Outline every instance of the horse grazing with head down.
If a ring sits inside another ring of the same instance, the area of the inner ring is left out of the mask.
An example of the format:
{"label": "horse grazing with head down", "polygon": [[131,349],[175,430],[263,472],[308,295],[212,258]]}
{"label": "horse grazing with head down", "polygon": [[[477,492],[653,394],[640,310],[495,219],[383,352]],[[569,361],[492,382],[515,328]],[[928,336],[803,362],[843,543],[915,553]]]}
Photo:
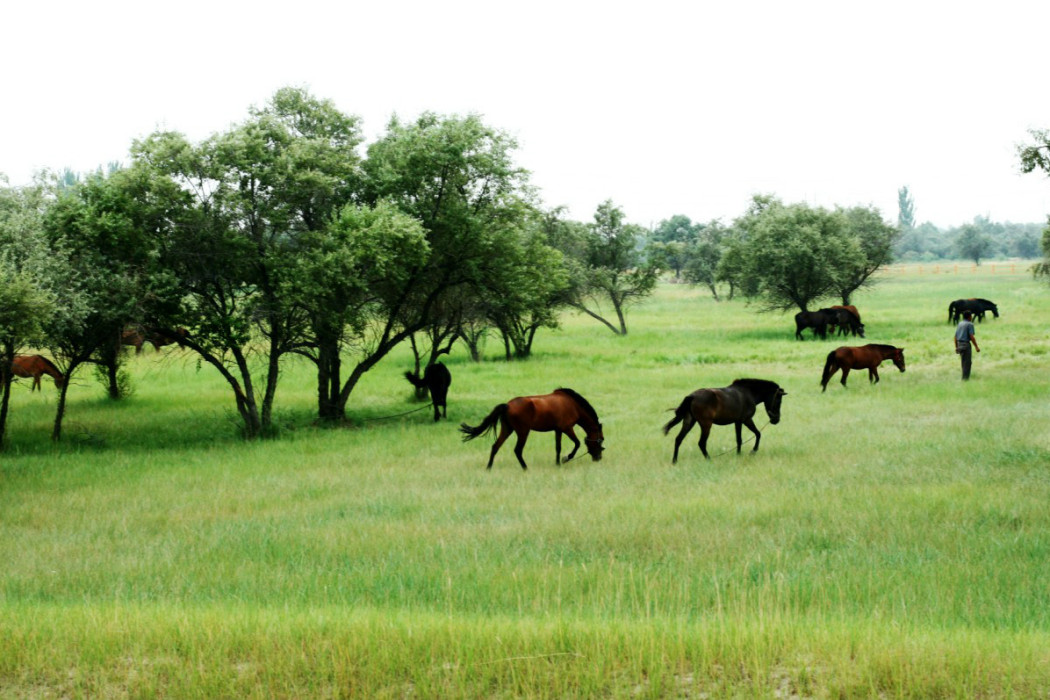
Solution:
{"label": "horse grazing with head down", "polygon": [[32,378],[31,391],[41,389],[41,376],[46,374],[52,377],[57,388],[62,388],[65,383],[65,377],[51,361],[40,355],[15,355],[12,364],[12,372],[14,376],[24,378]]}
{"label": "horse grazing with head down", "polygon": [[463,422],[459,430],[464,434],[463,441],[469,441],[500,425],[500,432],[492,447],[487,468],[491,469],[495,455],[512,432],[518,435],[514,451],[523,470],[528,469],[523,457],[523,450],[530,431],[555,432],[556,464],[561,463],[561,440],[563,433],[573,442],[574,447],[564,461],[572,460],[581,446],[572,428],[578,424],[585,433],[586,448],[593,460],[598,461],[602,458],[604,435],[597,413],[588,401],[572,389],[560,388],[550,394],[534,396],[518,397],[496,406],[478,427],[472,427]]}
{"label": "horse grazing with head down", "polygon": [[406,371],[403,376],[418,389],[426,389],[430,395],[434,412],[434,422],[438,421],[443,414],[447,419],[447,396],[449,387],[451,383],[451,375],[448,369],[441,363],[437,362],[426,367],[422,379],[414,372]]}
{"label": "horse grazing with head down", "polygon": [[949,322],[958,323],[962,315],[966,311],[970,311],[978,322],[982,322],[987,311],[991,311],[996,319],[1000,316],[996,304],[990,300],[979,298],[970,298],[968,299],[959,299],[950,303],[948,311],[949,317]]}
{"label": "horse grazing with head down", "polygon": [[121,333],[120,344],[133,346],[136,354],[141,354],[143,343],[150,342],[157,351],[164,346],[178,342],[188,336],[188,331],[182,327],[175,328],[175,336],[160,331],[147,329],[138,325],[124,327]]}
{"label": "horse grazing with head down", "polygon": [[683,425],[676,438],[672,461],[676,464],[680,445],[686,435],[697,422],[701,425],[699,447],[704,457],[710,459],[706,446],[712,425],[735,424],[737,451],[739,455],[742,444],[742,426],[747,426],[756,437],[753,452],[758,451],[761,433],[752,421],[758,404],[764,404],[771,424],[779,423],[782,398],[787,394],[776,382],[760,379],[747,378],[735,380],[729,387],[710,389],[702,388],[686,396],[675,411],[675,417],[662,428],[665,435],[680,421]]}
{"label": "horse grazing with head down", "polygon": [[821,380],[822,392],[826,390],[826,386],[835,372],[841,369],[842,373],[841,383],[845,388],[848,375],[851,369],[868,369],[870,383],[879,383],[878,367],[884,360],[890,359],[901,372],[905,372],[905,361],[903,349],[891,345],[877,344],[869,344],[861,347],[842,346],[828,353]]}

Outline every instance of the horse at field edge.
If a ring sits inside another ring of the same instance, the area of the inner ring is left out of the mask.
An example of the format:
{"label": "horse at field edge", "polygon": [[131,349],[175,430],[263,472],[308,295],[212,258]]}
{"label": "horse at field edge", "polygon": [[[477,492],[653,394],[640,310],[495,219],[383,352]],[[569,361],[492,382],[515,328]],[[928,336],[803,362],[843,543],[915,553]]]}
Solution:
{"label": "horse at field edge", "polygon": [[735,425],[738,455],[742,446],[742,426],[747,426],[755,436],[754,452],[758,451],[761,434],[752,420],[759,404],[764,404],[771,424],[779,423],[782,398],[788,393],[776,383],[764,379],[745,378],[736,380],[728,387],[712,389],[702,388],[686,396],[675,411],[675,417],[662,428],[665,435],[680,421],[683,425],[676,438],[672,462],[676,464],[681,441],[697,422],[701,425],[699,447],[705,458],[710,459],[706,446],[712,425]]}
{"label": "horse at field edge", "polygon": [[821,380],[822,392],[826,391],[827,384],[836,371],[841,369],[842,373],[841,384],[845,387],[849,371],[853,369],[868,369],[870,382],[874,384],[879,382],[878,367],[884,360],[891,359],[900,372],[905,372],[905,360],[902,348],[883,344],[869,344],[864,346],[842,346],[830,352],[827,357]]}
{"label": "horse at field edge", "polygon": [[41,389],[41,376],[46,374],[52,377],[57,388],[62,388],[65,383],[65,377],[51,361],[40,355],[16,355],[13,360],[11,368],[14,376],[33,379],[31,391]]}
{"label": "horse at field edge", "polygon": [[566,435],[574,443],[574,447],[564,461],[568,462],[575,457],[581,443],[575,435],[573,427],[579,425],[585,433],[585,442],[588,453],[595,462],[602,458],[604,436],[601,423],[593,406],[577,392],[568,388],[558,388],[552,394],[518,397],[496,406],[479,426],[472,427],[463,422],[460,427],[464,441],[469,441],[489,431],[495,432],[497,423],[501,428],[491,450],[486,469],[491,469],[495,455],[512,432],[518,435],[514,451],[523,470],[528,469],[522,454],[530,431],[555,432],[556,464],[564,463],[560,459],[562,434]]}
{"label": "horse at field edge", "polygon": [[447,396],[449,387],[451,383],[451,373],[442,363],[437,362],[425,367],[422,379],[415,372],[409,371],[404,372],[404,377],[418,389],[426,389],[429,393],[434,411],[434,422],[438,421],[443,414],[447,419]]}

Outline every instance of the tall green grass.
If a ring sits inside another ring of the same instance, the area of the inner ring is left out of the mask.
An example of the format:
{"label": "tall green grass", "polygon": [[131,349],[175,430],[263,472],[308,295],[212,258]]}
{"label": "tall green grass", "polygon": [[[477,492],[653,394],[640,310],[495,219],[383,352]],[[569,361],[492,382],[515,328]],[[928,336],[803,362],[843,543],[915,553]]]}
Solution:
{"label": "tall green grass", "polygon": [[[280,439],[242,443],[222,382],[176,350],[131,359],[134,395],[115,404],[87,379],[72,388],[65,441],[49,444],[55,394],[17,387],[0,479],[0,695],[7,697],[724,697],[916,697],[1033,696],[1050,688],[1050,591],[1044,572],[1050,553],[1050,452],[1047,359],[1050,291],[1025,276],[977,275],[892,275],[856,298],[868,329],[866,341],[796,341],[790,315],[760,314],[740,301],[716,303],[700,290],[667,284],[628,317],[630,335],[617,338],[591,320],[567,314],[562,329],[540,335],[531,361],[473,363],[453,352],[449,421],[433,424],[428,410],[387,419],[419,406],[400,373],[411,364],[400,352],[368,374],[350,404],[353,428],[323,429],[313,425],[313,374],[307,365],[286,365],[279,400]],[[461,443],[455,424],[476,423],[499,401],[572,386],[593,403],[605,424],[606,458],[555,466],[552,436],[533,433],[524,452],[531,469],[523,474],[507,444],[486,473],[487,442]],[[691,433],[675,466],[670,464],[673,438],[659,430],[684,395],[701,386],[722,386],[743,375],[773,379],[787,388],[781,424],[764,426],[760,451],[737,456],[732,427],[715,427],[705,462]],[[836,346],[870,341],[905,346],[909,369],[903,375],[887,363],[874,387],[861,372],[819,391],[824,355]],[[971,382],[961,383],[945,311],[950,300],[973,295],[995,299],[1004,316],[978,325],[980,347]]]}

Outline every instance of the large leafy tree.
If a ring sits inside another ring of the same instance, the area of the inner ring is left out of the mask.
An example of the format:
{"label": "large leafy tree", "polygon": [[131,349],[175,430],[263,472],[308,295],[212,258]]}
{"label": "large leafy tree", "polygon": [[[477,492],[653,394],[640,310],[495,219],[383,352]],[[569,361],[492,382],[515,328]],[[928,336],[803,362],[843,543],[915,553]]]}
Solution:
{"label": "large leafy tree", "polygon": [[743,233],[731,242],[727,257],[735,267],[735,274],[748,282],[742,289],[745,295],[758,301],[764,310],[788,310],[794,308],[805,311],[815,300],[838,293],[842,271],[856,266],[862,255],[858,241],[849,234],[848,220],[841,211],[834,212],[801,204],[785,205],[773,198],[756,198],[746,214],[734,223]]}
{"label": "large leafy tree", "polygon": [[974,260],[975,264],[980,265],[981,260],[987,256],[992,246],[991,240],[985,235],[977,224],[965,224],[960,228],[955,241],[955,247],[963,258]]}
{"label": "large leafy tree", "polygon": [[855,240],[860,254],[856,256],[846,256],[838,273],[837,292],[844,306],[851,304],[851,295],[862,287],[872,285],[874,272],[893,261],[893,249],[901,230],[886,223],[877,209],[872,207],[853,207],[845,209],[839,208],[838,211],[845,219],[847,227],[846,234]]}
{"label": "large leafy tree", "polygon": [[39,183],[26,187],[9,187],[6,180],[0,175],[0,448],[4,447],[12,376],[10,370],[13,357],[25,347],[42,343],[45,325],[53,314],[57,302],[47,283],[47,278],[52,265],[42,233],[42,221],[47,205],[44,189]]}
{"label": "large leafy tree", "polygon": [[[617,335],[626,335],[627,329],[625,312],[629,306],[649,296],[655,287],[660,269],[656,264],[644,260],[640,249],[645,233],[644,228],[626,222],[623,211],[608,199],[598,206],[592,223],[585,229],[566,230],[557,240],[570,260],[568,264],[570,275],[570,305],[602,323]],[[606,318],[608,307],[615,315],[613,320]]]}
{"label": "large leafy tree", "polygon": [[[296,262],[304,235],[325,229],[334,213],[350,198],[359,175],[356,148],[361,140],[357,118],[341,113],[330,101],[316,99],[301,89],[283,88],[264,107],[251,110],[247,121],[195,145],[177,133],[156,133],[133,146],[135,165],[166,179],[165,193],[182,207],[164,230],[156,232],[160,267],[171,272],[177,282],[177,298],[187,300],[178,314],[156,319],[156,323],[170,333],[179,321],[192,331],[183,344],[199,353],[230,384],[246,436],[256,437],[270,433],[281,360],[287,353],[304,352],[314,344],[310,315],[297,296]],[[261,354],[261,363],[252,359],[254,352]],[[255,344],[256,334],[265,340]]]}
{"label": "large leafy tree", "polygon": [[342,339],[343,345],[350,353],[353,366],[337,390],[334,371],[327,374],[325,395],[333,397],[328,417],[342,417],[351,392],[365,372],[399,344],[421,330],[431,335],[435,328],[448,326],[450,320],[467,307],[472,291],[491,289],[506,270],[508,242],[514,243],[532,209],[528,173],[514,163],[512,155],[517,143],[505,133],[487,126],[476,115],[446,117],[427,112],[408,124],[392,118],[385,135],[369,146],[363,168],[362,204],[375,207],[384,201],[419,223],[425,236],[426,258],[412,262],[407,255],[399,274],[390,277],[381,302],[368,306],[368,321],[360,331]]}
{"label": "large leafy tree", "polygon": [[[719,300],[718,283],[724,281],[719,275],[719,269],[724,252],[733,233],[715,219],[702,228],[695,240],[686,247],[683,275],[684,279],[691,284],[703,284],[710,290],[715,300]],[[733,296],[733,285],[730,283],[729,298]]]}

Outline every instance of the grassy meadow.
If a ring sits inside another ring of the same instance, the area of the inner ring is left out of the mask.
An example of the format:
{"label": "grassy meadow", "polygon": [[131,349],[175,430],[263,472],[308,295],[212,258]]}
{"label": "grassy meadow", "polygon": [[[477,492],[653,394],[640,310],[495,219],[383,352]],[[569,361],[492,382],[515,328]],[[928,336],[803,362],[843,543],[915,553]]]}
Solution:
{"label": "grassy meadow", "polygon": [[[445,360],[453,375],[447,422],[433,423],[428,410],[387,418],[419,407],[401,373],[411,365],[405,349],[369,373],[351,398],[352,427],[325,430],[314,425],[315,378],[308,364],[287,364],[278,397],[279,438],[250,444],[239,439],[230,393],[214,372],[175,348],[129,359],[134,393],[114,403],[87,373],[71,389],[63,442],[48,441],[57,393],[46,377],[42,393],[15,386],[6,449],[0,456],[0,695],[7,698],[818,697],[1046,697],[1050,692],[1050,291],[1018,266],[957,267],[896,267],[854,298],[867,326],[867,340],[795,340],[791,314],[761,314],[741,301],[715,303],[702,289],[669,284],[628,314],[629,336],[617,337],[593,320],[569,313],[557,331],[540,331],[531,360],[505,364],[496,338],[489,340],[491,360],[473,364],[459,349]],[[590,400],[604,422],[606,457],[555,466],[552,435],[532,433],[521,472],[508,441],[487,473],[488,438],[461,443],[458,422],[478,423],[497,404],[518,395],[545,393],[569,385]],[[736,456],[733,427],[714,427],[706,462],[697,448],[698,428],[684,441],[678,465],[671,465],[673,438],[660,430],[686,393],[748,376],[771,379],[787,388],[781,424],[771,426],[760,408],[761,450]],[[860,371],[820,392],[824,356],[839,344],[888,343],[905,347],[906,374],[885,363],[876,387]],[[972,381],[960,382],[947,302],[972,295],[994,299],[1003,317],[978,324]]]}

